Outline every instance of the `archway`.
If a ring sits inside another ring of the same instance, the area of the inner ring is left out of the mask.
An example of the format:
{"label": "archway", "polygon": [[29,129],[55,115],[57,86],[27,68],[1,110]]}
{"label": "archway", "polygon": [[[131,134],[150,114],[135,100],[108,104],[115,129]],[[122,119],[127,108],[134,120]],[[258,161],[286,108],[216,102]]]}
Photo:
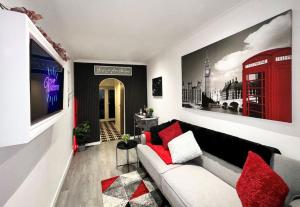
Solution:
{"label": "archway", "polygon": [[103,141],[108,141],[122,138],[121,135],[125,133],[125,87],[123,83],[119,80],[115,78],[106,78],[99,83],[99,117],[100,139]]}

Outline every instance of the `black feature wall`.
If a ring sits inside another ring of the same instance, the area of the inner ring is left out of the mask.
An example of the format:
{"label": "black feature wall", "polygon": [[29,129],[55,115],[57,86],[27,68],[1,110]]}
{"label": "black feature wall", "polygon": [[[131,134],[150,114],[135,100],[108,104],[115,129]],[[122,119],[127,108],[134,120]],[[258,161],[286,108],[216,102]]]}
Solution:
{"label": "black feature wall", "polygon": [[85,63],[74,63],[74,73],[75,97],[77,101],[77,123],[87,120],[91,123],[91,133],[87,143],[96,142],[100,140],[99,117],[99,85],[101,81],[107,78],[115,78],[123,82],[125,89],[125,121],[126,129],[125,133],[133,134],[133,117],[134,113],[138,112],[140,108],[147,104],[147,74],[145,65],[117,65],[120,66],[128,66],[132,67],[132,76],[104,76],[94,75],[94,65],[115,65],[117,64]]}

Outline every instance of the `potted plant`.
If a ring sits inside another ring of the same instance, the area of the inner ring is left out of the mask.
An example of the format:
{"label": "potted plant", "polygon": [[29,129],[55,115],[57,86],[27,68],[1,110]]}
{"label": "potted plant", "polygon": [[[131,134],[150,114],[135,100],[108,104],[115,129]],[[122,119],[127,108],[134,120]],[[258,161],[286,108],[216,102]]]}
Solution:
{"label": "potted plant", "polygon": [[149,118],[153,117],[153,112],[154,112],[153,108],[149,108],[147,111],[147,113],[146,117]]}
{"label": "potted plant", "polygon": [[130,140],[130,135],[128,134],[123,134],[122,137],[122,141],[126,143],[127,145],[129,138]]}
{"label": "potted plant", "polygon": [[79,146],[78,149],[78,151],[84,151],[85,149],[85,145],[86,139],[90,132],[90,123],[87,121],[83,121],[85,122],[80,123],[77,127],[73,129],[73,136],[76,136],[76,139]]}

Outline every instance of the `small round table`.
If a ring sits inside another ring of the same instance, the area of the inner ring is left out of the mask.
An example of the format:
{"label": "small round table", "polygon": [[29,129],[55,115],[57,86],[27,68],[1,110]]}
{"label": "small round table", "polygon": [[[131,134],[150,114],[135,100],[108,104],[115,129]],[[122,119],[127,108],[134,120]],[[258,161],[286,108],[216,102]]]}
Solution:
{"label": "small round table", "polygon": [[[116,146],[116,167],[124,166],[127,165],[128,167],[128,173],[129,171],[129,165],[136,164],[138,165],[138,161],[137,148],[137,143],[138,145],[137,141],[133,140],[128,140],[128,142],[126,143],[122,141],[118,142]],[[126,150],[127,162],[126,164],[119,165],[118,162],[118,149],[121,150]],[[129,155],[128,150],[132,149],[135,148],[137,157],[137,162],[131,163],[129,161]]]}

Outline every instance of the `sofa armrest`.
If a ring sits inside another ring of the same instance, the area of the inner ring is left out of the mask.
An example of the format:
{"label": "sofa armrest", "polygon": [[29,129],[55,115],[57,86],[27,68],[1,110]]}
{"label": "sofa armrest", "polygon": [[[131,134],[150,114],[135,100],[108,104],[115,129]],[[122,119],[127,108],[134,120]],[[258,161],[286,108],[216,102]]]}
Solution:
{"label": "sofa armrest", "polygon": [[300,207],[300,199],[295,199],[297,200],[294,200],[290,203],[288,207]]}
{"label": "sofa armrest", "polygon": [[146,143],[146,138],[145,134],[141,134],[141,139],[140,137],[141,144],[145,145]]}

